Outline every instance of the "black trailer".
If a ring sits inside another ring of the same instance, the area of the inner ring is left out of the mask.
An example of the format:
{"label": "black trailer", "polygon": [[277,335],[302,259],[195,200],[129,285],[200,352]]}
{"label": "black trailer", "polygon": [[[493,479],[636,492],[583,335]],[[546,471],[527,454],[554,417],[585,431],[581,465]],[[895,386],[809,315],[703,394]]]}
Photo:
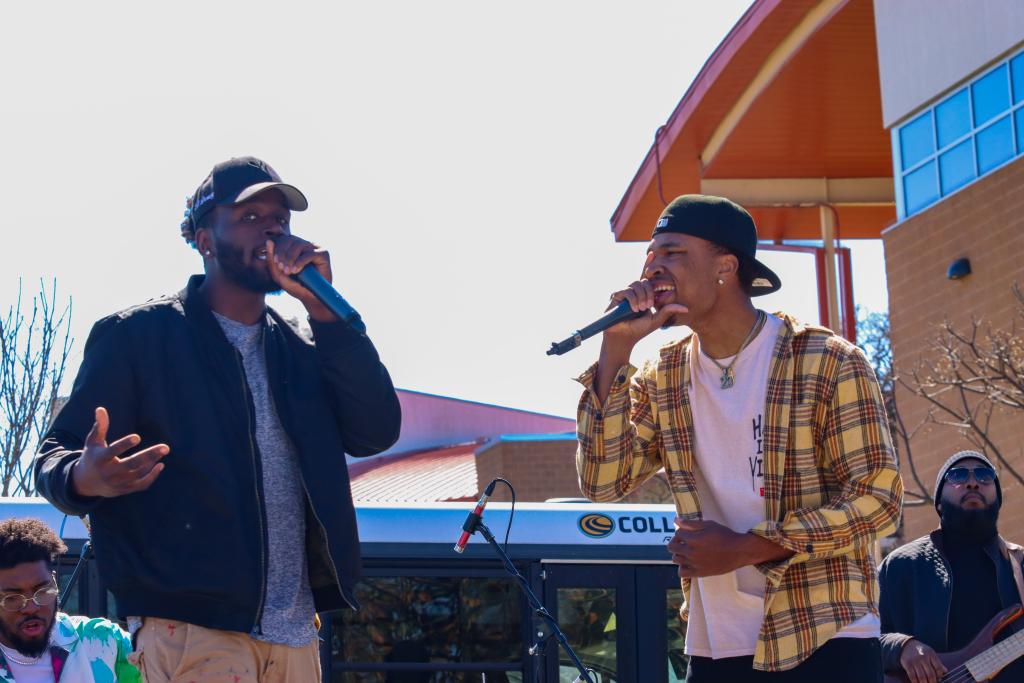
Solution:
{"label": "black trailer", "polygon": [[[441,503],[437,504],[362,504],[357,507],[365,575],[355,590],[362,609],[321,613],[323,680],[332,683],[572,683],[578,673],[553,639],[543,648],[533,648],[547,633],[491,547],[477,534],[462,555],[452,550],[471,504]],[[517,504],[507,550],[515,564],[562,627],[576,651],[601,683],[675,683],[685,678],[684,625],[677,616],[682,596],[674,567],[664,547],[673,530],[674,508],[664,505],[601,505],[585,503]],[[62,535],[70,550],[60,563],[60,586],[65,587],[86,536],[86,528],[78,518],[66,518],[41,499],[0,499],[1,517],[29,516],[41,518]],[[67,612],[98,616],[116,614],[116,604],[92,566],[86,567],[72,593]],[[510,505],[494,503],[486,511],[485,522],[499,541],[504,541]]]}

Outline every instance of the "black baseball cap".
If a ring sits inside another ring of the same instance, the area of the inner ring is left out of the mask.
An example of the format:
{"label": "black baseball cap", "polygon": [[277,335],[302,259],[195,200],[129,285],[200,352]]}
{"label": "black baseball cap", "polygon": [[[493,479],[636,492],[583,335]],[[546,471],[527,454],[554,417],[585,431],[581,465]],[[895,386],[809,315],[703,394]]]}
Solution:
{"label": "black baseball cap", "polygon": [[295,187],[284,182],[273,168],[263,161],[251,156],[233,158],[217,164],[191,197],[187,201],[185,220],[182,225],[183,232],[187,229],[193,232],[202,217],[215,207],[237,204],[246,201],[259,193],[272,188],[281,191],[284,196],[288,208],[293,211],[302,211],[308,209],[308,202],[302,192]]}
{"label": "black baseball cap", "polygon": [[751,264],[753,277],[750,296],[759,296],[775,292],[781,288],[781,280],[772,270],[755,258],[758,240],[755,223],[749,213],[736,203],[726,198],[708,195],[690,194],[677,197],[663,210],[653,230],[652,237],[664,233],[680,233],[692,235],[726,247]]}

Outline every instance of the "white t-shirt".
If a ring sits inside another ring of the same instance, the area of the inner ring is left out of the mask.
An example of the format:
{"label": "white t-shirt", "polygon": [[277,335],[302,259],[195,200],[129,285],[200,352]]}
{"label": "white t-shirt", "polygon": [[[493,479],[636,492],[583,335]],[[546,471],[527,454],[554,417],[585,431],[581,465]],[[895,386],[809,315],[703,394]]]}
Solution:
{"label": "white t-shirt", "polygon": [[[740,354],[732,368],[735,384],[729,389],[721,389],[721,370],[701,351],[698,337],[694,335],[690,350],[691,379],[689,393],[695,436],[695,477],[703,518],[743,533],[765,520],[763,473],[764,418],[769,374],[776,342],[784,324],[779,318],[769,315],[760,333]],[[685,654],[715,658],[753,655],[764,613],[765,576],[753,566],[746,566],[727,574],[697,579],[691,582],[690,606],[685,645]],[[879,635],[878,617],[869,614],[841,631],[836,636],[875,637]],[[731,357],[717,360],[724,367],[732,361]]]}
{"label": "white t-shirt", "polygon": [[54,683],[55,679],[52,663],[52,658],[48,650],[36,663],[28,666],[15,663],[12,659],[6,657],[6,663],[16,683]]}

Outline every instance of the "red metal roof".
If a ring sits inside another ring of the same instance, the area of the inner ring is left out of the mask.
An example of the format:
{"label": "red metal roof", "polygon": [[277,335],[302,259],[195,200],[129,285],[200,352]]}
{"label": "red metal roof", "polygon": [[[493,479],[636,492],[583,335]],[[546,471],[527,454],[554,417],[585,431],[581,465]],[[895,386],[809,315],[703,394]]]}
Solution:
{"label": "red metal roof", "polygon": [[369,460],[350,462],[349,467],[353,497],[356,501],[377,502],[422,502],[467,501],[475,500],[478,494],[478,486],[475,456],[479,443],[470,443],[426,451],[373,458]]}
{"label": "red metal roof", "polygon": [[555,433],[575,430],[575,419],[455,398],[402,389],[397,389],[402,411],[401,437],[384,455],[422,451],[508,434],[524,434]]}

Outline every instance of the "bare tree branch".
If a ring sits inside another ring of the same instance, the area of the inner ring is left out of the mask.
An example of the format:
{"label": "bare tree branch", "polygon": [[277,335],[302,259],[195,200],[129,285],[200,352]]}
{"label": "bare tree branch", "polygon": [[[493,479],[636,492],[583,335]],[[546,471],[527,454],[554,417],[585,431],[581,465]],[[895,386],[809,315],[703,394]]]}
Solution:
{"label": "bare tree branch", "polygon": [[889,322],[888,316],[882,313],[873,313],[858,316],[858,325],[857,336],[876,374],[881,391],[898,464],[905,462],[909,469],[915,487],[905,487],[905,496],[909,496],[912,500],[905,500],[904,504],[909,506],[930,504],[933,500],[930,487],[926,486],[919,475],[913,455],[912,446],[913,438],[924,423],[918,425],[909,430],[899,409],[896,387],[906,385],[896,373],[893,361]]}
{"label": "bare tree branch", "polygon": [[31,469],[31,456],[48,429],[73,341],[70,334],[71,299],[59,314],[57,308],[57,288],[55,280],[49,291],[41,280],[39,293],[31,299],[31,311],[27,319],[23,311],[22,285],[19,279],[16,302],[0,321],[0,496],[27,495],[32,492]]}
{"label": "bare tree branch", "polygon": [[[922,481],[917,469],[912,453],[911,443],[913,438],[923,425],[923,421],[912,430],[907,430],[903,417],[898,408],[895,392],[893,390],[891,402],[887,406],[889,410],[890,420],[895,426],[895,434],[899,439],[897,449],[897,454],[904,453],[913,480],[917,490],[905,489],[905,495],[910,495],[919,498],[925,503],[933,503],[933,497],[929,492],[929,488]],[[901,385],[906,386],[900,378],[896,377],[896,381]]]}
{"label": "bare tree branch", "polygon": [[930,408],[925,422],[955,429],[976,448],[994,459],[1003,473],[1024,485],[1024,476],[1011,464],[1000,446],[993,437],[993,419],[999,415],[1011,415],[1024,410],[1024,341],[1017,334],[1017,319],[1024,320],[1024,293],[1016,282],[1012,288],[1017,304],[1017,315],[1007,331],[984,327],[981,320],[972,319],[966,330],[959,329],[947,320],[940,326],[938,335],[933,341],[933,357],[920,359],[910,375],[911,381],[900,381],[901,385],[928,402]]}

